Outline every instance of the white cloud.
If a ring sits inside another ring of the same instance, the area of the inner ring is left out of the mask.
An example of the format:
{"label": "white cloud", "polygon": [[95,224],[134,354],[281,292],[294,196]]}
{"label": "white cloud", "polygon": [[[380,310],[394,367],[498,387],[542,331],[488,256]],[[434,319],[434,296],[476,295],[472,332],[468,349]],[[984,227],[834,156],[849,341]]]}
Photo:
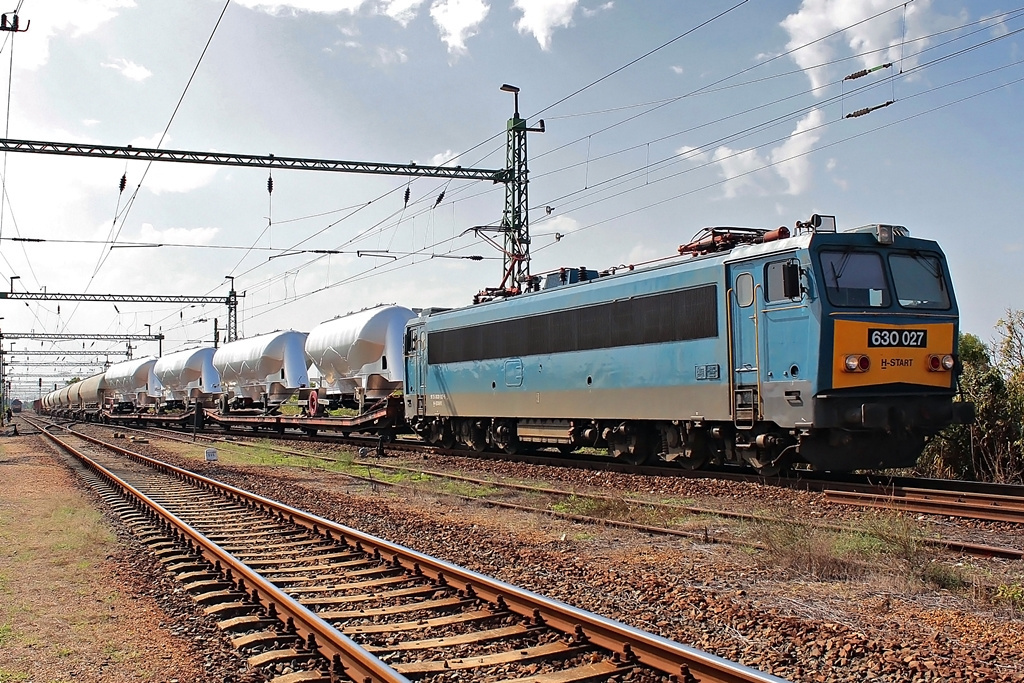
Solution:
{"label": "white cloud", "polygon": [[608,1],[592,9],[584,7],[582,10],[584,17],[590,18],[602,12],[611,10],[614,6],[614,2]]}
{"label": "white cloud", "polygon": [[32,21],[31,30],[19,34],[17,50],[16,63],[20,68],[34,70],[46,64],[49,58],[49,41],[60,34],[68,34],[73,37],[78,37],[96,30],[100,26],[117,16],[120,10],[137,6],[134,0],[48,0],[44,3],[33,4],[29,13],[24,14],[21,18],[23,25],[27,18]]}
{"label": "white cloud", "polygon": [[379,5],[379,11],[383,14],[393,19],[399,23],[404,27],[415,18],[419,8],[425,0],[386,0]]}
{"label": "white cloud", "polygon": [[[812,150],[820,138],[820,133],[815,130],[824,123],[824,114],[816,108],[799,121],[787,140],[763,155],[758,153],[756,149],[736,150],[722,145],[710,154],[693,147],[685,146],[675,150],[678,156],[697,165],[715,165],[724,180],[724,198],[734,198],[742,194],[766,195],[770,193],[803,194],[810,188],[812,174],[812,167],[806,153]],[[835,165],[830,160],[829,170]],[[784,183],[784,187],[779,186],[779,179]]]}
{"label": "white cloud", "polygon": [[704,163],[709,159],[709,155],[698,148],[690,146],[684,146],[676,150],[675,154],[686,160],[696,161],[700,163]]}
{"label": "white cloud", "polygon": [[428,165],[435,166],[451,166],[453,167],[458,165],[458,158],[451,149],[447,149],[444,151],[434,155],[429,160]]}
{"label": "white cloud", "polygon": [[275,15],[303,12],[330,14],[343,12],[354,13],[364,4],[365,0],[235,0],[236,4],[252,9]]}
{"label": "white cloud", "polygon": [[[1009,29],[1005,21],[1005,17],[997,21],[993,21],[991,32],[992,36],[997,38],[1005,36],[1009,33]],[[1000,16],[1000,13],[993,13],[995,14],[982,16],[982,19],[989,20],[994,20],[994,16]]]}
{"label": "white cloud", "polygon": [[734,198],[745,192],[763,196],[767,192],[753,177],[755,173],[766,165],[765,161],[752,149],[739,151],[723,146],[715,150],[713,158],[726,181],[724,185],[724,198]]}
{"label": "white cloud", "polygon": [[552,30],[557,27],[567,27],[571,24],[573,13],[579,0],[514,0],[513,6],[522,12],[523,16],[515,25],[520,33],[534,35],[543,51],[550,48]]}
{"label": "white cloud", "polygon": [[377,57],[381,64],[388,65],[403,63],[408,62],[408,56],[404,48],[396,48],[378,47],[376,49]]}
{"label": "white cloud", "polygon": [[441,35],[442,41],[446,43],[449,53],[461,54],[466,52],[466,40],[476,34],[480,25],[486,17],[490,8],[488,4],[482,0],[435,0],[430,9],[430,14]]}
{"label": "white cloud", "polygon": [[674,74],[681,75],[684,73],[684,69],[682,66],[674,65],[669,68],[673,71]]}
{"label": "white cloud", "polygon": [[110,62],[102,64],[102,67],[111,68],[121,72],[126,77],[132,80],[140,82],[148,78],[152,75],[151,71],[145,67],[123,58],[118,58]]}
{"label": "white cloud", "polygon": [[638,242],[630,251],[627,256],[628,261],[625,265],[646,263],[664,255],[662,250]]}
{"label": "white cloud", "polygon": [[[856,3],[845,0],[803,0],[799,10],[781,22],[781,26],[788,32],[790,39],[786,46],[787,50],[794,49],[838,31],[835,37],[802,47],[790,56],[801,68],[805,68],[814,88],[824,85],[837,76],[828,74],[825,68],[809,68],[826,62],[839,55],[838,44],[845,42],[850,54],[863,54],[859,61],[865,68],[888,62],[898,62],[901,57],[900,43],[904,40],[913,40],[950,24],[952,19],[931,14],[932,0],[918,0],[905,6],[906,18],[906,32],[904,36],[903,7],[893,12],[885,12],[894,6],[889,0],[862,0]],[[904,70],[915,65],[916,59],[908,58],[901,62]],[[915,52],[926,46],[928,41],[920,40],[915,43]],[[849,72],[858,70],[850,67]],[[879,14],[875,19],[866,20]]]}
{"label": "white cloud", "polygon": [[220,228],[212,227],[182,228],[177,227],[158,229],[149,223],[143,223],[140,228],[138,241],[155,242],[168,242],[199,245],[210,244],[217,234]]}
{"label": "white cloud", "polygon": [[770,156],[774,169],[787,183],[787,193],[793,195],[802,194],[810,185],[811,164],[805,153],[810,151],[821,137],[819,132],[815,130],[824,123],[824,115],[820,109],[814,109],[798,122],[795,130],[785,142],[771,151]]}

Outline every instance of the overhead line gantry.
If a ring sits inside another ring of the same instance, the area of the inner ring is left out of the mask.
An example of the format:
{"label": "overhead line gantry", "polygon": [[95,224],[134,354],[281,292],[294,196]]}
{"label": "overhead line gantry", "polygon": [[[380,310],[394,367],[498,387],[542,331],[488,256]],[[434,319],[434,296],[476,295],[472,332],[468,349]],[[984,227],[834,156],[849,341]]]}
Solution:
{"label": "overhead line gantry", "polygon": [[[119,146],[23,140],[0,138],[0,152],[10,152],[215,165],[319,171],[488,181],[505,184],[505,206],[499,227],[481,226],[473,229],[479,234],[490,231],[504,233],[504,246],[480,235],[503,251],[504,258],[502,280],[499,287],[487,290],[487,296],[513,296],[536,285],[530,274],[530,240],[528,222],[528,171],[525,135],[529,132],[545,132],[543,119],[536,128],[527,127],[527,120],[520,117],[518,103],[519,87],[503,83],[500,89],[515,96],[514,113],[507,123],[506,169],[471,168],[458,166],[422,166],[414,163],[402,164],[259,155],[173,150]],[[236,338],[229,323],[229,340]]]}
{"label": "overhead line gantry", "polygon": [[0,348],[0,356],[6,355],[15,356],[87,356],[93,358],[100,356],[119,356],[128,355],[128,352],[124,350],[106,350],[102,351],[88,350],[42,350],[20,349],[12,349],[5,351]]}
{"label": "overhead line gantry", "polygon": [[[231,288],[226,296],[152,295],[88,294],[34,292],[13,292],[0,292],[0,299],[18,300],[131,303],[216,304],[226,305],[228,321],[227,332],[228,341],[237,340],[237,313],[238,299],[245,297],[245,292],[239,293],[234,290],[233,281]],[[11,337],[7,333],[4,337]]]}

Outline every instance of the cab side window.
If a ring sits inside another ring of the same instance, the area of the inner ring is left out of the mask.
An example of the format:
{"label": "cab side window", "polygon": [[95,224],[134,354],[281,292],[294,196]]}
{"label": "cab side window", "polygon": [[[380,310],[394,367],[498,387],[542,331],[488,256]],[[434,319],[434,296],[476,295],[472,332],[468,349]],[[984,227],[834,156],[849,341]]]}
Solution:
{"label": "cab side window", "polygon": [[[765,297],[768,302],[789,301],[799,298],[799,263],[793,259],[787,259],[768,263],[765,267]],[[794,274],[796,279],[794,284]]]}

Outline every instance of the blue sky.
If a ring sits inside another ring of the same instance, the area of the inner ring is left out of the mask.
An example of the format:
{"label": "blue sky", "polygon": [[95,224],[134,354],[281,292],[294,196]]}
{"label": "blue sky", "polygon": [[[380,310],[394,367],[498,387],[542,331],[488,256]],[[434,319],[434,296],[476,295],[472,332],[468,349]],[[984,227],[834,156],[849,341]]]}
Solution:
{"label": "blue sky", "polygon": [[[520,112],[534,124],[543,117],[547,132],[529,136],[533,273],[564,266],[602,268],[666,257],[705,225],[790,226],[816,212],[836,215],[841,230],[875,222],[897,223],[942,245],[950,260],[965,329],[987,339],[1005,309],[1023,307],[1017,275],[1024,263],[1020,183],[1024,8],[983,1],[915,0],[905,5],[879,1],[497,0],[236,0],[225,8],[222,0],[139,3],[132,0],[22,0],[19,11],[24,33],[1,35],[0,68],[11,73],[7,138],[143,146],[164,148],[369,161],[503,167],[504,130],[514,104],[500,84],[520,86]],[[246,294],[240,316],[244,336],[285,328],[305,330],[339,314],[386,301],[414,307],[467,305],[475,292],[500,280],[498,253],[465,230],[500,220],[504,191],[488,183],[275,170],[272,196],[263,170],[7,154],[0,245],[0,274],[20,291],[225,295],[229,274]],[[224,308],[131,305],[9,302],[2,305],[3,330],[83,333],[165,332],[165,352],[212,338],[211,317],[226,322]],[[284,253],[297,249],[388,250],[397,259]],[[892,62],[862,79],[842,80],[846,74]],[[853,119],[845,114],[891,101],[891,105]],[[193,245],[109,248],[114,243]],[[143,343],[135,354],[156,353],[156,345]],[[19,244],[15,236],[50,241]],[[481,262],[442,257],[485,256]]]}

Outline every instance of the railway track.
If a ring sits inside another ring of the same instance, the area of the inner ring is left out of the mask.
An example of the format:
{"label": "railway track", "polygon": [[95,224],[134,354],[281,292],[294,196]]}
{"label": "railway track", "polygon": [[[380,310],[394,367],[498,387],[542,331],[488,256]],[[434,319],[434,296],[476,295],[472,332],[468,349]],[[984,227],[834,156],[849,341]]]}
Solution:
{"label": "railway track", "polygon": [[234,644],[276,683],[354,681],[426,681],[475,680],[565,683],[588,681],[777,682],[781,679],[560,603],[343,526],[87,436],[40,426],[45,435],[80,461],[104,496],[173,572],[221,628],[234,633]]}
{"label": "railway track", "polygon": [[867,507],[894,509],[930,514],[997,522],[1024,523],[1024,498],[998,494],[971,493],[930,489],[906,488],[895,488],[887,492],[825,490],[824,494],[830,502]]}
{"label": "railway track", "polygon": [[[661,510],[673,516],[679,514],[734,519],[763,524],[793,524],[840,533],[857,533],[862,531],[854,527],[809,520],[783,519],[762,515],[690,505],[679,505],[632,498],[570,491],[469,477],[409,466],[357,460],[353,464],[384,470],[467,483],[472,485],[560,498],[578,497],[620,506],[624,505],[633,510]],[[706,543],[722,543],[753,548],[763,548],[759,542],[710,531],[707,526],[700,532],[604,517],[596,517],[510,502],[485,496],[466,496],[455,493],[446,493],[470,502],[563,518],[584,523],[623,528],[654,534],[688,537]],[[921,538],[921,544],[959,554],[1019,560],[1024,559],[1024,549],[940,538]],[[824,491],[831,502],[894,509],[893,505],[887,504],[888,497],[875,494],[838,491]],[[265,449],[299,458],[337,462],[338,458],[280,447],[261,446]],[[191,442],[174,431],[151,428],[139,432],[185,443]],[[377,485],[415,489],[409,486],[349,472],[345,475]],[[920,492],[925,498],[946,499],[964,495],[927,489]],[[1004,496],[999,498],[1008,509],[1024,510],[1024,505],[1016,499]],[[983,494],[966,494],[977,501],[975,508],[986,512],[988,506],[982,502],[989,499]],[[949,514],[926,508],[922,502],[921,508],[899,508],[936,514]],[[228,441],[215,437],[204,437],[223,444],[236,444],[235,440]],[[1024,521],[1023,516],[999,521]]]}

